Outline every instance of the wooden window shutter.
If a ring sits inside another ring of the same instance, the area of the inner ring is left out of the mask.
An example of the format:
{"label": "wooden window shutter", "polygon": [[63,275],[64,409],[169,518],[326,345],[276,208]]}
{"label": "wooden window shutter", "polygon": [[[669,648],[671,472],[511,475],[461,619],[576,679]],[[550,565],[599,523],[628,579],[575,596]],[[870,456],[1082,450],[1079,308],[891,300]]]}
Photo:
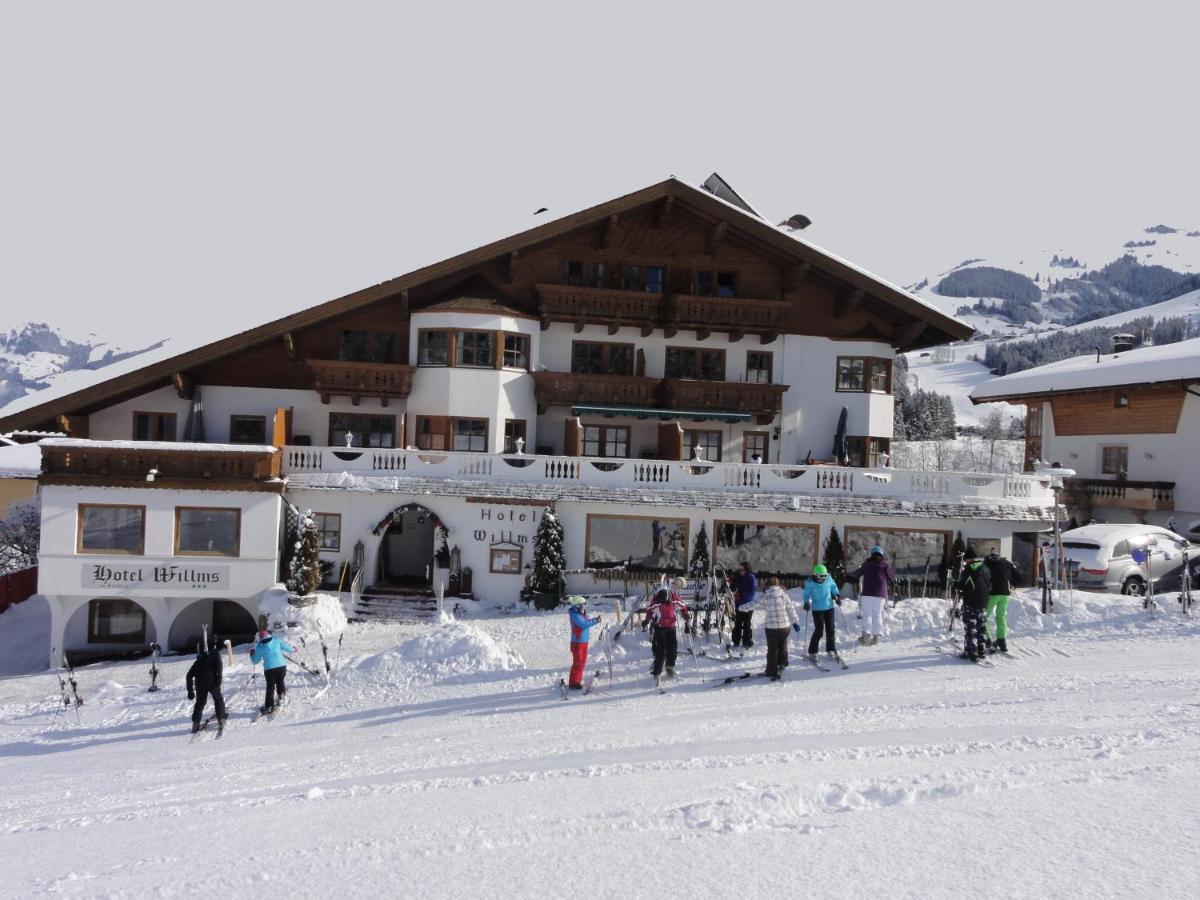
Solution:
{"label": "wooden window shutter", "polygon": [[564,422],[565,429],[564,436],[564,455],[568,456],[577,457],[582,455],[583,431],[581,420],[577,417],[567,417]]}
{"label": "wooden window shutter", "polygon": [[635,375],[640,377],[645,375],[646,362],[644,349],[640,348],[636,349]]}
{"label": "wooden window shutter", "polygon": [[681,460],[683,451],[683,431],[679,423],[660,423],[658,427],[658,458],[666,460]]}

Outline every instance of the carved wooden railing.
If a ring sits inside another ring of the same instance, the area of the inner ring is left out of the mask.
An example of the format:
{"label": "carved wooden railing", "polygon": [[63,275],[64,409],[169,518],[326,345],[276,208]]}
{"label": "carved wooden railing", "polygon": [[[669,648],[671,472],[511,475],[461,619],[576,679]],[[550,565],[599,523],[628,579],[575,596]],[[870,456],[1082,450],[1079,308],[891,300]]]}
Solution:
{"label": "carved wooden railing", "polygon": [[676,328],[776,335],[786,330],[788,312],[791,306],[788,301],[747,298],[728,298],[680,294],[675,294],[668,299],[665,309],[665,321]]}
{"label": "carved wooden railing", "polygon": [[166,444],[151,442],[107,442],[64,439],[42,441],[42,482],[52,484],[107,484],[131,487],[178,487],[181,481],[201,487],[205,483],[249,490],[279,489],[279,454],[270,447],[218,448],[212,445]]}
{"label": "carved wooden railing", "polygon": [[546,372],[536,372],[534,376],[535,399],[539,405],[554,404],[592,403],[640,406],[653,406],[659,402],[659,380],[642,376]]}
{"label": "carved wooden railing", "polygon": [[615,325],[634,325],[653,326],[661,321],[663,294],[656,293],[546,284],[539,284],[534,287],[538,296],[540,316],[545,329],[551,321],[563,321]]}
{"label": "carved wooden railing", "polygon": [[663,384],[663,401],[668,407],[689,410],[716,410],[749,413],[761,420],[769,421],[781,410],[783,394],[788,390],[788,385],[772,384],[666,379]]}
{"label": "carved wooden railing", "polygon": [[322,395],[322,402],[328,402],[331,395],[366,396],[381,398],[385,401],[390,398],[406,398],[411,390],[414,367],[400,364],[310,359],[306,361],[313,375],[313,389]]}

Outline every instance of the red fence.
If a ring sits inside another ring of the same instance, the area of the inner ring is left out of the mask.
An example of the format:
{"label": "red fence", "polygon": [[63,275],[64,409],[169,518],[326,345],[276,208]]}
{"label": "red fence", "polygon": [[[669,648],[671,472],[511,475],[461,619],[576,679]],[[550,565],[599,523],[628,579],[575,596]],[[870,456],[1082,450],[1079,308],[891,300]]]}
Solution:
{"label": "red fence", "polygon": [[36,566],[5,575],[0,575],[0,613],[6,611],[10,606],[25,600],[37,592],[37,580],[38,568]]}

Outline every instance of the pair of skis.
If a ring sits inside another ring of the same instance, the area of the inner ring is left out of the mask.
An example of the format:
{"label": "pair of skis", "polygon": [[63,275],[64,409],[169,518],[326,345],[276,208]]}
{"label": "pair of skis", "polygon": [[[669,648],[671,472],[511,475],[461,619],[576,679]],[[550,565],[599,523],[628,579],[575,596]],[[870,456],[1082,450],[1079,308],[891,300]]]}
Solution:
{"label": "pair of skis", "polygon": [[82,723],[79,711],[84,702],[79,693],[75,672],[64,650],[63,657],[63,666],[56,670],[62,703],[64,709],[74,707],[78,724]]}
{"label": "pair of skis", "polygon": [[[831,668],[822,664],[819,657],[815,658],[810,655],[805,655],[805,659],[816,668],[824,672],[833,672]],[[836,652],[827,655],[840,665],[841,670],[845,670],[849,668],[849,664],[843,659],[840,653]]]}

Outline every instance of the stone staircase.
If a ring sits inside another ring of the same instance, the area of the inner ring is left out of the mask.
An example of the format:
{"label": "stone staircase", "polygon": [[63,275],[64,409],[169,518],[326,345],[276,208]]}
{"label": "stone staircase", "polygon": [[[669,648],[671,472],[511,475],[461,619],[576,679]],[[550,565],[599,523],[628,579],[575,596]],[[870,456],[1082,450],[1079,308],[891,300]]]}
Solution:
{"label": "stone staircase", "polygon": [[431,621],[436,616],[436,600],[431,591],[419,588],[378,585],[364,590],[354,610],[352,621],[400,623],[417,623]]}

